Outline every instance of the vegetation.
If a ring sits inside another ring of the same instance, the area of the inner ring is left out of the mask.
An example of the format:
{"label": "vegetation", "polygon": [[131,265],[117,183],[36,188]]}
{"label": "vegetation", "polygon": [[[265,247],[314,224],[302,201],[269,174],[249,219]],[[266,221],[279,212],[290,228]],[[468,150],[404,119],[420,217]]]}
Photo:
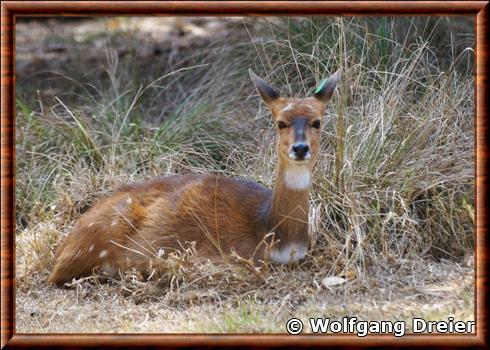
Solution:
{"label": "vegetation", "polygon": [[[16,193],[18,306],[19,327],[24,331],[67,331],[94,330],[94,325],[81,322],[81,330],[55,322],[49,310],[29,317],[29,303],[40,306],[39,299],[77,300],[80,309],[66,303],[65,313],[88,308],[94,313],[117,295],[119,321],[114,329],[97,323],[100,331],[163,331],[157,325],[134,323],[137,315],[154,321],[163,317],[159,310],[147,317],[134,308],[134,318],[121,316],[129,305],[164,305],[181,326],[168,331],[205,331],[220,332],[281,331],[290,315],[357,315],[382,319],[387,315],[358,305],[361,299],[367,304],[391,303],[394,296],[423,295],[425,305],[445,304],[441,308],[389,310],[389,318],[420,316],[473,318],[472,260],[474,241],[474,134],[473,21],[467,18],[364,18],[128,19],[90,20],[90,30],[83,22],[19,22],[17,36],[17,182]],[[186,251],[164,260],[157,256],[148,274],[131,271],[102,285],[100,275],[72,282],[71,289],[59,291],[45,284],[56,248],[80,215],[117,185],[160,175],[192,171],[246,177],[271,187],[274,176],[274,134],[268,111],[261,103],[247,75],[249,66],[280,89],[284,95],[310,95],[321,80],[340,67],[343,73],[342,83],[326,111],[321,156],[314,177],[310,223],[313,245],[307,259],[297,267],[253,266],[245,260],[233,265],[215,265],[197,259],[191,244]],[[452,285],[457,280],[458,288],[426,292],[431,284]],[[321,282],[330,275],[343,278],[343,284],[333,287]],[[31,26],[40,26],[41,40],[28,40]],[[203,312],[217,314],[217,320],[195,317]],[[33,289],[42,293],[38,300],[30,294]],[[145,24],[156,24],[148,35]],[[341,297],[345,306],[333,306]]]}

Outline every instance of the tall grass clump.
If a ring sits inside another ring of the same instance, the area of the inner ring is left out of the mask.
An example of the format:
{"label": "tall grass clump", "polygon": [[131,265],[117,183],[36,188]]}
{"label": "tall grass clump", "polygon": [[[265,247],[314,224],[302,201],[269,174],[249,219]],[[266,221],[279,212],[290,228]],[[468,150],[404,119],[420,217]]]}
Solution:
{"label": "tall grass clump", "polygon": [[[309,94],[317,83],[338,68],[342,68],[343,78],[336,97],[327,109],[321,158],[317,167],[312,199],[315,204],[313,229],[316,241],[314,249],[324,251],[326,247],[333,247],[336,263],[342,261],[341,270],[363,271],[365,267],[398,268],[401,261],[424,258],[453,259],[472,253],[474,241],[473,203],[474,199],[474,94],[472,32],[471,21],[451,23],[448,19],[342,18],[329,20],[315,18],[306,20],[268,21],[273,39],[261,43],[260,60],[271,63],[263,68],[279,87],[287,81],[289,90]],[[454,33],[466,24],[466,31]]]}
{"label": "tall grass clump", "polygon": [[[171,38],[157,43],[131,32],[118,29],[109,36],[103,48],[90,57],[85,56],[93,47],[94,37],[79,37],[71,47],[66,64],[51,62],[42,69],[19,75],[17,89],[17,231],[39,232],[48,222],[55,223],[60,236],[66,234],[76,218],[117,184],[160,175],[187,172],[217,172],[230,176],[247,177],[271,186],[274,178],[274,132],[268,113],[260,103],[246,73],[249,67],[270,81],[286,95],[310,95],[318,83],[340,67],[343,75],[341,86],[326,110],[321,155],[316,168],[312,194],[311,229],[313,240],[312,252],[305,263],[312,273],[326,272],[360,276],[368,271],[394,275],[406,270],[407,262],[424,259],[458,259],[472,252],[474,241],[474,159],[473,36],[471,20],[454,18],[314,18],[219,19],[229,24],[225,33],[196,38],[188,46],[176,47]],[[45,259],[51,259],[56,243],[51,232]]]}
{"label": "tall grass clump", "polygon": [[[226,95],[222,91],[232,90],[235,82],[219,79],[221,74],[232,77],[237,74],[235,68],[222,62],[230,61],[228,50],[222,43],[213,48],[209,41],[204,43],[207,50],[183,53],[178,62],[169,64],[168,57],[141,57],[139,50],[142,44],[123,30],[114,34],[96,58],[89,59],[83,56],[92,44],[90,37],[74,48],[70,66],[55,65],[48,70],[35,72],[19,79],[17,95],[17,223],[20,229],[36,222],[52,208],[76,205],[75,215],[85,210],[95,199],[118,183],[136,180],[162,174],[178,173],[182,171],[219,171],[223,169],[222,161],[234,146],[230,141],[239,132],[233,103],[240,96]],[[44,94],[46,90],[55,90],[56,94]],[[124,39],[129,45],[119,46]]]}

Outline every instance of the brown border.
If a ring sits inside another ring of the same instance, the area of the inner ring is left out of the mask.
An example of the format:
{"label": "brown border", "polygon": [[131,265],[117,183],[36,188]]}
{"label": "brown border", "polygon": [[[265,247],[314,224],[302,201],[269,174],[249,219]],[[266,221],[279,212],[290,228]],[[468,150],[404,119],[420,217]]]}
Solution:
{"label": "brown border", "polygon": [[61,15],[66,16],[89,15],[179,15],[299,15],[337,14],[348,15],[384,14],[449,15],[474,15],[486,5],[489,1],[312,1],[308,2],[296,1],[103,1],[45,1],[41,2],[25,1],[6,1],[4,6],[14,15]]}
{"label": "brown border", "polygon": [[[485,214],[487,195],[488,145],[485,137],[487,133],[488,65],[488,1],[353,1],[349,2],[329,1],[302,2],[298,1],[238,1],[222,2],[218,1],[118,2],[67,2],[57,1],[35,2],[6,1],[1,3],[1,310],[1,347],[15,348],[90,347],[137,347],[142,346],[150,348],[164,347],[233,346],[279,347],[316,346],[326,345],[347,347],[386,346],[406,347],[421,346],[434,348],[461,347],[488,348],[489,336],[486,311],[488,281],[487,273],[488,253],[487,223]],[[14,172],[15,150],[14,146],[15,136],[14,102],[13,95],[15,86],[14,55],[15,16],[36,16],[59,15],[63,16],[120,15],[247,15],[251,16],[274,15],[465,15],[476,15],[476,113],[476,232],[476,309],[477,335],[411,335],[400,339],[389,336],[371,336],[367,337],[306,335],[293,336],[271,334],[247,335],[187,334],[183,335],[127,334],[118,335],[108,334],[57,334],[15,334],[14,323],[15,294],[14,263],[14,244],[15,176]]]}

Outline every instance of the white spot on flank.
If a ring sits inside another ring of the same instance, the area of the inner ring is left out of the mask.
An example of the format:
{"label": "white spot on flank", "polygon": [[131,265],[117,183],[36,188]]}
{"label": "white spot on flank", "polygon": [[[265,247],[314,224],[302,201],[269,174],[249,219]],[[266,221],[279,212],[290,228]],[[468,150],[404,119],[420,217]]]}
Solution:
{"label": "white spot on flank", "polygon": [[129,206],[132,202],[132,199],[133,198],[129,197],[126,199],[126,202]]}
{"label": "white spot on flank", "polygon": [[75,255],[75,258],[79,257],[81,253],[81,251],[82,250],[78,249]]}
{"label": "white spot on flank", "polygon": [[108,254],[107,250],[103,250],[99,255],[100,258],[106,257]]}
{"label": "white spot on flank", "polygon": [[113,219],[111,223],[111,226],[113,226],[117,225],[118,222],[117,219]]}
{"label": "white spot on flank", "polygon": [[285,264],[296,262],[304,258],[306,254],[308,249],[304,244],[293,243],[280,249],[272,249],[270,255],[270,259],[276,263]]}
{"label": "white spot on flank", "polygon": [[311,178],[311,174],[310,170],[307,166],[297,165],[292,165],[287,168],[284,175],[284,184],[289,188],[295,190],[303,190],[307,188],[310,184]]}
{"label": "white spot on flank", "polygon": [[89,247],[88,252],[91,252],[94,248],[94,244],[93,244]]}
{"label": "white spot on flank", "polygon": [[94,225],[94,222],[92,222],[88,224],[87,227],[90,227]]}
{"label": "white spot on flank", "polygon": [[290,103],[284,108],[283,109],[284,112],[291,111],[293,109],[293,105],[294,104]]}

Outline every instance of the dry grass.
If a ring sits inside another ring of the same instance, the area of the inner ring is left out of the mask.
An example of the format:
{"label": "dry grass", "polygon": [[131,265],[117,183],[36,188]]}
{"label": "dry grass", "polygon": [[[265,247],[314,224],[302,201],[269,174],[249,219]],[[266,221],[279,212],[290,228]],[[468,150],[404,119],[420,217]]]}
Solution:
{"label": "dry grass", "polygon": [[[474,183],[473,134],[472,22],[465,19],[258,19],[188,20],[146,18],[68,22],[58,27],[34,22],[19,24],[17,36],[17,332],[70,332],[91,331],[114,332],[245,332],[282,331],[289,317],[353,316],[365,319],[407,319],[412,317],[473,319],[473,306]],[[315,172],[310,219],[313,246],[306,260],[296,267],[256,266],[235,257],[235,264],[215,264],[199,260],[191,246],[165,260],[155,256],[147,272],[126,271],[117,280],[95,276],[72,282],[64,291],[46,285],[56,247],[82,213],[117,184],[186,171],[219,173],[250,178],[271,187],[274,170],[274,134],[265,109],[260,105],[246,73],[250,66],[288,93],[309,94],[320,80],[342,66],[343,83],[327,111],[323,134],[322,155]],[[323,287],[322,280],[329,276],[345,277],[346,282],[336,287]]]}

